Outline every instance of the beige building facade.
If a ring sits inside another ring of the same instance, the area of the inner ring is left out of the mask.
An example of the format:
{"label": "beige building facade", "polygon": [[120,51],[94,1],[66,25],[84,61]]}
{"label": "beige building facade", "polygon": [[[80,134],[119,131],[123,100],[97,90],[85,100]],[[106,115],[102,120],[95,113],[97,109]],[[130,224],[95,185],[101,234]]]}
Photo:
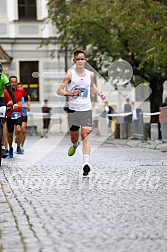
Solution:
{"label": "beige building facade", "polygon": [[[2,62],[4,66],[4,71],[8,76],[15,75],[18,77],[18,81],[22,82],[26,91],[30,94],[33,106],[37,107],[40,106],[44,99],[48,99],[51,102],[57,101],[58,97],[55,96],[54,90],[65,72],[64,52],[61,51],[58,45],[52,44],[41,46],[42,41],[56,34],[56,28],[50,23],[45,23],[44,19],[47,17],[47,0],[0,0],[0,47],[0,62]],[[54,49],[53,57],[50,57]]]}

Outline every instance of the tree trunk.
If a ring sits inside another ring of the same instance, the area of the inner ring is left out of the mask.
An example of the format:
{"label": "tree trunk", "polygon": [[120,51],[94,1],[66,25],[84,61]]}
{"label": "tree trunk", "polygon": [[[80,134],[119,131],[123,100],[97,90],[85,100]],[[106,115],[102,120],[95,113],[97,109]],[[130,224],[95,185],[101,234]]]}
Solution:
{"label": "tree trunk", "polygon": [[[156,78],[155,78],[150,81],[150,87],[152,91],[152,92],[150,96],[150,107],[151,113],[158,112],[159,112],[159,109],[162,102],[163,86],[164,81],[160,80],[159,80]],[[157,115],[152,115],[151,118],[151,123],[158,123],[159,119],[158,121],[159,116]]]}

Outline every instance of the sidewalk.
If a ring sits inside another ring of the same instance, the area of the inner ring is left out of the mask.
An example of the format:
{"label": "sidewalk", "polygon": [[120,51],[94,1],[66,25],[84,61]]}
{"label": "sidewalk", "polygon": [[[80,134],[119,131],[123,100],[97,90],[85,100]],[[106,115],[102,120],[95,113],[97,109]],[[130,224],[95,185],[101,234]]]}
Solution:
{"label": "sidewalk", "polygon": [[103,142],[108,144],[123,145],[133,147],[147,148],[152,149],[159,150],[163,152],[167,152],[167,143],[163,142],[160,140],[153,141],[149,140],[143,140],[131,138],[127,139],[118,139],[111,137],[105,138],[107,137],[102,137],[92,136],[91,139],[91,141],[99,142]]}
{"label": "sidewalk", "polygon": [[[150,140],[145,140],[143,141],[139,139],[130,138],[128,139],[121,139],[113,138],[112,136],[107,138],[108,137],[100,136],[96,136],[93,134],[91,134],[91,138],[90,136],[91,142],[95,142],[100,144],[104,143],[106,144],[119,145],[123,145],[135,148],[136,147],[143,148],[147,148],[152,149],[159,150],[163,152],[167,152],[167,144],[166,142],[162,142],[162,140],[158,140],[154,141]],[[25,145],[27,149],[27,147],[29,148],[33,144],[40,140],[41,142],[42,138],[41,140],[40,136],[37,135],[35,136],[27,136],[27,137]],[[58,137],[63,139],[63,135],[61,134],[54,134],[52,133],[48,135],[50,139],[50,137],[55,136],[57,135]],[[48,138],[44,138],[44,142],[46,139]],[[70,143],[70,140],[69,141]]]}

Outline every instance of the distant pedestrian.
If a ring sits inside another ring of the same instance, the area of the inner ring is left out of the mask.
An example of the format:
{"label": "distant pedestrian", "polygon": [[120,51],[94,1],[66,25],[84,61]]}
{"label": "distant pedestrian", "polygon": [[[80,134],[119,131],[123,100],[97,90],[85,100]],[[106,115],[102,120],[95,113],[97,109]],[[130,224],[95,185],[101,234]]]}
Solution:
{"label": "distant pedestrian", "polygon": [[51,117],[51,110],[52,108],[48,106],[48,101],[46,98],[44,101],[44,105],[42,106],[43,120],[43,131],[41,137],[46,137],[47,134],[49,129]]}
{"label": "distant pedestrian", "polygon": [[132,102],[132,121],[138,120],[136,107],[135,104],[135,102]]}
{"label": "distant pedestrian", "polygon": [[167,95],[164,100],[164,102],[162,102],[160,107],[167,107]]}
{"label": "distant pedestrian", "polygon": [[114,114],[115,111],[114,110],[112,106],[110,105],[107,107],[109,108],[108,113],[108,132],[109,136],[113,133],[112,129],[113,115],[110,114]]}
{"label": "distant pedestrian", "polygon": [[113,115],[115,111],[114,110],[112,106],[108,104],[107,100],[105,103],[105,110],[107,114],[107,119],[108,133],[109,137],[113,132],[112,131],[112,124],[113,116],[111,116],[112,113]]}
{"label": "distant pedestrian", "polygon": [[129,115],[127,115],[124,117],[124,121],[126,125],[126,138],[130,137],[131,133],[132,121],[132,106],[130,102],[130,99],[128,98],[127,97],[126,102],[124,105],[124,113],[129,113]]}
{"label": "distant pedestrian", "polygon": [[[160,108],[160,114],[158,120],[158,131],[159,139],[162,139],[162,127],[163,127],[160,122],[161,122],[161,118],[163,117],[166,118],[166,116],[161,115],[165,113],[163,111],[165,111],[167,107],[167,96],[163,99],[165,100],[161,103]],[[166,107],[165,110],[163,109],[161,111],[162,106],[164,108],[165,107]]]}
{"label": "distant pedestrian", "polygon": [[129,123],[127,124],[132,123],[132,105],[130,103],[130,99],[128,98],[127,97],[126,102],[124,105],[124,113],[130,113],[130,114],[124,117],[124,119],[125,123]]}

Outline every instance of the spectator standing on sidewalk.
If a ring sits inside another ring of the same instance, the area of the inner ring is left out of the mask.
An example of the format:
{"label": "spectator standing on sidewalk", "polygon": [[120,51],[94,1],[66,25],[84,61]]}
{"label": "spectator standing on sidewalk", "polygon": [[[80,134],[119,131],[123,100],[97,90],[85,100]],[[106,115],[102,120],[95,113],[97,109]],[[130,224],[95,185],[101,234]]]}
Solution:
{"label": "spectator standing on sidewalk", "polygon": [[19,105],[17,109],[13,109],[13,103],[9,95],[5,89],[4,93],[4,97],[7,108],[8,108],[6,113],[7,119],[8,138],[9,150],[9,157],[12,158],[13,158],[13,146],[12,148],[13,140],[14,127],[16,124],[17,143],[17,148],[16,153],[19,154],[23,154],[23,152],[20,147],[21,141],[21,135],[22,115],[22,97],[24,97],[26,102],[27,100],[28,102],[28,96],[25,91],[21,88],[18,88],[17,85],[18,81],[16,76],[10,76],[9,81],[10,84],[15,97],[16,101],[18,104]]}
{"label": "spectator standing on sidewalk", "polygon": [[113,114],[114,114],[114,110],[112,106],[108,104],[107,100],[105,103],[105,108],[107,119],[108,134],[108,136],[111,136],[112,132],[113,134],[112,129],[112,124],[113,116],[110,115]]}
{"label": "spectator standing on sidewalk", "polygon": [[130,113],[130,114],[124,117],[124,121],[126,125],[125,124],[126,128],[126,137],[127,139],[130,135],[132,124],[132,105],[130,103],[130,99],[128,98],[127,97],[126,102],[124,105],[124,113]]}
{"label": "spectator standing on sidewalk", "polygon": [[42,106],[43,120],[43,131],[41,137],[46,137],[46,136],[48,132],[51,118],[51,110],[52,108],[48,106],[48,101],[46,98],[44,101],[44,105]]}
{"label": "spectator standing on sidewalk", "polygon": [[164,102],[162,102],[160,107],[167,107],[167,95],[164,100]]}
{"label": "spectator standing on sidewalk", "polygon": [[132,102],[132,122],[136,120],[138,120],[136,107],[135,104],[135,102]]}
{"label": "spectator standing on sidewalk", "polygon": [[[160,117],[161,119],[161,113],[158,118],[158,135],[159,139],[162,139],[162,127],[163,127],[160,122],[161,121]],[[165,100],[161,103],[160,108],[160,113],[161,111],[161,107],[167,107],[167,96],[163,99]]]}
{"label": "spectator standing on sidewalk", "polygon": [[113,132],[112,129],[113,116],[110,114],[114,114],[115,112],[112,106],[110,105],[107,107],[109,108],[108,113],[108,133],[110,137]]}
{"label": "spectator standing on sidewalk", "polygon": [[94,73],[90,71],[85,68],[86,58],[85,52],[79,49],[74,51],[74,56],[73,61],[75,65],[73,69],[68,71],[57,90],[57,94],[63,96],[69,96],[69,103],[68,120],[71,138],[72,146],[69,148],[68,153],[69,156],[73,156],[79,144],[79,130],[81,127],[81,135],[83,147],[82,149],[84,162],[83,167],[83,176],[89,175],[90,169],[90,154],[91,150],[89,134],[91,133],[92,127],[92,107],[90,95],[90,91],[91,91],[99,95],[101,99],[105,99],[105,95],[100,92],[99,91],[94,82]]}

